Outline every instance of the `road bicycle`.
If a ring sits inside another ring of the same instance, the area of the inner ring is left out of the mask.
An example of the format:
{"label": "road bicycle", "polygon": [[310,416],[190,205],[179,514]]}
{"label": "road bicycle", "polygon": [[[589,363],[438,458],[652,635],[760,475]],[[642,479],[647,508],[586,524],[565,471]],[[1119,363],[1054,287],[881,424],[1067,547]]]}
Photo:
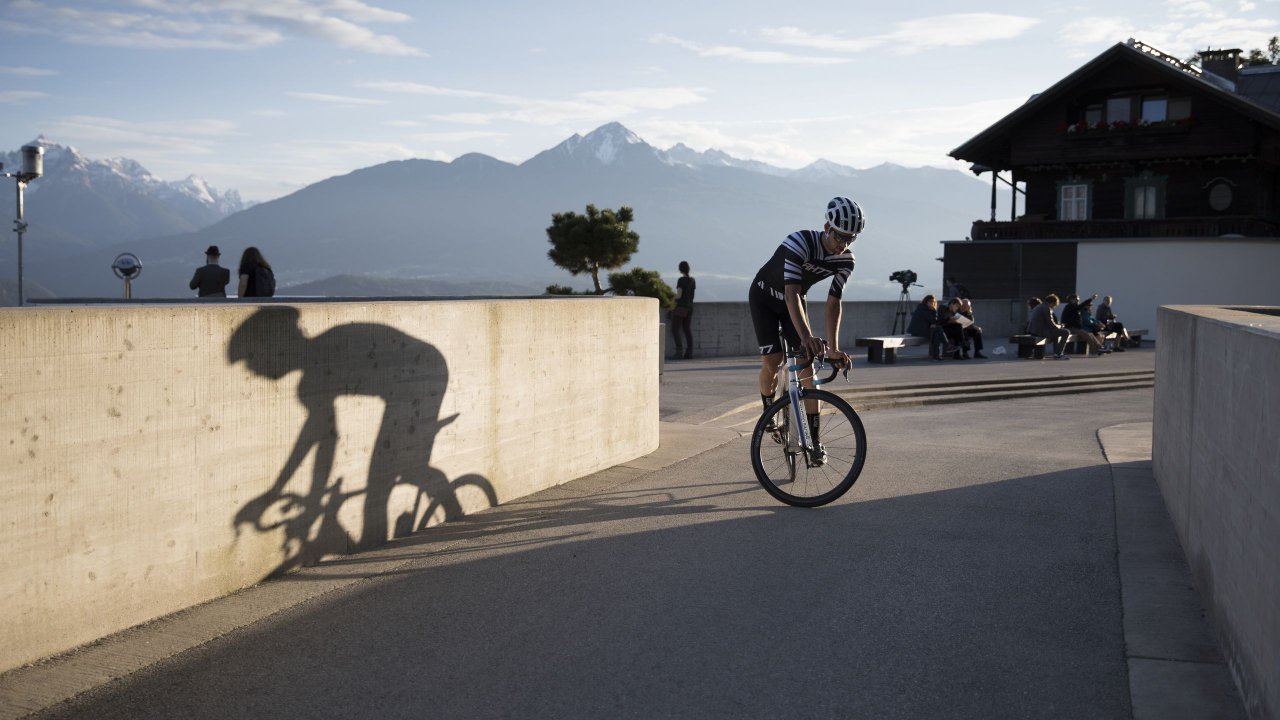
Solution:
{"label": "road bicycle", "polygon": [[[753,429],[751,440],[751,462],[757,478],[765,490],[776,499],[789,505],[801,507],[816,507],[835,501],[851,488],[860,475],[866,456],[866,434],[860,418],[846,400],[831,392],[815,388],[833,380],[840,371],[833,362],[831,374],[824,378],[817,378],[817,369],[827,363],[825,355],[810,359],[803,350],[792,350],[784,345],[786,355],[787,393],[767,407]],[[799,372],[812,368],[814,389],[803,387]],[[816,413],[816,421],[812,425],[807,410]],[[847,365],[844,371],[847,380]]]}

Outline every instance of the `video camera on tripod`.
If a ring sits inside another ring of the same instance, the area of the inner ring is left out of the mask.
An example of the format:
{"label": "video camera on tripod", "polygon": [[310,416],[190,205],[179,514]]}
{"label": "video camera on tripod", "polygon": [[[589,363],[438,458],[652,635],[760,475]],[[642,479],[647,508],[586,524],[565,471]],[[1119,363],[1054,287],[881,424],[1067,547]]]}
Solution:
{"label": "video camera on tripod", "polygon": [[891,334],[897,334],[900,325],[904,334],[907,330],[908,322],[912,309],[909,293],[909,287],[913,285],[920,286],[916,282],[918,274],[909,269],[893,272],[890,277],[890,282],[898,282],[902,289],[899,297],[891,330]]}
{"label": "video camera on tripod", "polygon": [[893,272],[890,277],[890,282],[897,282],[901,284],[905,291],[908,286],[916,283],[918,276],[914,271],[909,269]]}

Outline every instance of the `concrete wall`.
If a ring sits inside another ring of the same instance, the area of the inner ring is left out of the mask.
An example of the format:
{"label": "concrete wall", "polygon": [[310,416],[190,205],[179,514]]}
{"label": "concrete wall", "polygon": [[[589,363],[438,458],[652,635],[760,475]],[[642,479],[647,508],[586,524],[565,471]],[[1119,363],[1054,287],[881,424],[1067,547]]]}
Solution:
{"label": "concrete wall", "polygon": [[[695,302],[692,324],[694,357],[755,356],[759,352],[748,308],[747,302]],[[855,338],[889,334],[894,327],[897,305],[896,301],[852,301],[843,303],[840,333],[840,347],[851,353],[855,350]],[[1026,310],[1022,300],[974,300],[975,318],[992,344],[1004,342],[1010,334],[1020,332],[1025,324]],[[809,298],[811,326],[819,336],[825,336],[824,311],[825,298],[815,294]],[[669,325],[666,329],[666,353],[669,358],[674,355],[674,345]],[[922,298],[923,293],[912,296],[906,319]],[[906,333],[899,323],[898,334]]]}
{"label": "concrete wall", "polygon": [[638,298],[539,299],[252,304],[71,306],[0,310],[0,608],[0,671],[68,649],[121,629],[225,594],[317,558],[378,544],[395,536],[588,474],[654,451],[658,444],[658,332],[655,300]]}
{"label": "concrete wall", "polygon": [[[1155,334],[1157,309],[1161,305],[1280,305],[1280,238],[1230,240],[1224,239],[1203,240],[1111,241],[1078,244],[1076,292],[1084,297],[1096,291],[1100,296],[1113,295],[1116,313],[1128,327],[1149,329]],[[1147,337],[1158,341],[1158,333]]]}
{"label": "concrete wall", "polygon": [[1174,306],[1159,308],[1158,325],[1162,340],[1157,345],[1153,440],[1153,468],[1202,597],[1213,614],[1220,642],[1239,684],[1251,718],[1280,718],[1280,347],[1280,308],[1270,308],[1270,314],[1215,307]]}

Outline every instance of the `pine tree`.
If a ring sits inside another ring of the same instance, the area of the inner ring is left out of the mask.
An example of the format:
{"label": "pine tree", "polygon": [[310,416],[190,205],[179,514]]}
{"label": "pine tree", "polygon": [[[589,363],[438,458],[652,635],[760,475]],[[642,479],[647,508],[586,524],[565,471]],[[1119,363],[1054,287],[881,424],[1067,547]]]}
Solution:
{"label": "pine tree", "polygon": [[600,271],[621,268],[638,248],[639,235],[629,229],[629,223],[633,221],[633,210],[625,205],[616,211],[609,209],[599,210],[589,203],[585,215],[569,212],[552,214],[552,224],[546,230],[552,249],[547,253],[553,263],[575,275],[590,273],[597,295],[606,291],[600,284]]}

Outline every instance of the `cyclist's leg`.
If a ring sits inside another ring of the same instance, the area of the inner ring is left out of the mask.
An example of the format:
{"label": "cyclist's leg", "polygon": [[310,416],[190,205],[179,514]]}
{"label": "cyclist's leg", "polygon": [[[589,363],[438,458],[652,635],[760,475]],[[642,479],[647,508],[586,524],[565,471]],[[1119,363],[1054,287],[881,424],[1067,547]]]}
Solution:
{"label": "cyclist's leg", "polygon": [[762,399],[766,407],[770,404],[777,391],[779,371],[784,361],[784,348],[778,325],[786,316],[785,303],[770,295],[766,290],[753,285],[749,293],[749,309],[761,356],[761,367],[759,377],[759,388]]}

